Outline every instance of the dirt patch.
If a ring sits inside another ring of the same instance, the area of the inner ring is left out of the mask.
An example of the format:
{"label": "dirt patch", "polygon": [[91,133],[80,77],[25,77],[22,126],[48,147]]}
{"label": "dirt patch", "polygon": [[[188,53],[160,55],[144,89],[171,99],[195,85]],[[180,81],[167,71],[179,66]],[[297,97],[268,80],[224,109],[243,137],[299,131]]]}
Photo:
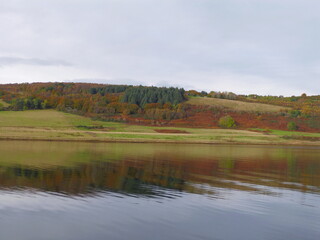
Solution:
{"label": "dirt patch", "polygon": [[185,134],[189,134],[189,132],[183,130],[169,129],[155,129],[153,130],[159,133],[174,133]]}
{"label": "dirt patch", "polygon": [[269,129],[259,130],[248,129],[248,131],[259,133],[261,133],[265,135],[268,135],[272,133],[273,132]]}
{"label": "dirt patch", "polygon": [[110,131],[115,129],[116,128],[108,127],[103,127],[102,125],[98,126],[89,126],[83,125],[79,125],[75,127],[82,130],[95,130],[106,131]]}

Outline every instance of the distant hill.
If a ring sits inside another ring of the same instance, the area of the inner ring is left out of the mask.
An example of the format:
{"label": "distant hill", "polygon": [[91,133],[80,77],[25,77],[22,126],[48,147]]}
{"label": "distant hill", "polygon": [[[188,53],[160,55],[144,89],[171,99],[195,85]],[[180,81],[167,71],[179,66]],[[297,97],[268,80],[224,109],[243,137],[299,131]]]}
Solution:
{"label": "distant hill", "polygon": [[[6,84],[0,85],[0,110],[11,111],[19,111],[37,109],[53,109],[106,121],[119,121],[134,124],[148,125],[196,127],[207,128],[226,127],[230,126],[241,129],[256,128],[266,129],[293,130],[316,132],[320,132],[320,96],[309,96],[305,95],[288,97],[278,96],[238,95],[228,92],[198,92],[194,90],[185,91],[183,88],[152,87],[125,85],[116,85],[85,83],[24,83],[22,84]],[[228,125],[223,123],[223,119],[228,119],[234,123]]]}

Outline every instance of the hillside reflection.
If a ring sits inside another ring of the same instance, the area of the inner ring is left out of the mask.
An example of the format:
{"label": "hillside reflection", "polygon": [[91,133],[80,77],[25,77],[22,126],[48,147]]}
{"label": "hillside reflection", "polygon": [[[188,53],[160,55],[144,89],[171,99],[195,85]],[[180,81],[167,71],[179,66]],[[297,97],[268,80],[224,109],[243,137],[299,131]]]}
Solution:
{"label": "hillside reflection", "polygon": [[319,193],[320,187],[320,149],[313,149],[281,148],[238,146],[205,146],[191,145],[183,146],[148,144],[86,144],[82,143],[2,142],[0,149],[1,153],[0,162],[0,189],[33,189],[70,195],[84,195],[97,194],[102,191],[110,191],[149,197],[155,197],[161,194],[161,189],[170,189],[174,192],[186,192],[200,194],[216,195],[218,189],[248,191],[264,194],[274,194],[271,189],[290,189],[298,191]]}

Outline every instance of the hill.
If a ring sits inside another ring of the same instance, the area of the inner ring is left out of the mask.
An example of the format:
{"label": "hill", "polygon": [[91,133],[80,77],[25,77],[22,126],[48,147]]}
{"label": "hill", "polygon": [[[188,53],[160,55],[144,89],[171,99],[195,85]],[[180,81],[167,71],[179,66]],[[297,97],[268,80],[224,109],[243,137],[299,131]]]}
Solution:
{"label": "hill", "polygon": [[224,108],[227,110],[238,111],[252,112],[269,113],[276,113],[292,110],[292,108],[273,105],[268,104],[258,103],[246,102],[237,100],[221,99],[216,98],[200,97],[191,97],[186,103],[193,105],[202,106],[210,106]]}
{"label": "hill", "polygon": [[[84,83],[24,83],[22,84],[5,84],[0,86],[1,111],[19,111],[52,109],[83,116],[103,121],[121,122],[138,125],[180,127],[215,128],[231,126],[240,129],[258,128],[262,129],[295,130],[311,132],[320,132],[320,97],[302,95],[298,97],[266,96],[251,95],[245,96],[227,92],[199,92],[192,90],[186,91],[182,88],[152,87],[125,85],[115,85]],[[235,123],[231,125],[224,125],[221,121],[227,118]]]}

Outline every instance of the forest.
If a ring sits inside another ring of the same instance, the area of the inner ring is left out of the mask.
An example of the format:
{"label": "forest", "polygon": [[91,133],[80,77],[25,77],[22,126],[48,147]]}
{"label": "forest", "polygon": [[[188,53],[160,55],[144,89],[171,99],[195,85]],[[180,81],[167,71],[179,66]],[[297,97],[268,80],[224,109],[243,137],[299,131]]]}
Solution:
{"label": "forest", "polygon": [[[185,90],[181,88],[165,87],[122,85],[114,85],[87,83],[24,83],[20,84],[0,84],[0,111],[14,111],[52,109],[85,116],[106,121],[120,121],[134,124],[151,125],[159,125],[210,128],[214,127],[246,129],[250,128],[316,132],[320,131],[320,96],[308,96],[304,93],[299,96],[293,96],[289,97],[279,96],[239,95],[228,92]],[[259,111],[250,109],[242,110],[235,108],[230,108],[218,104],[212,105],[205,103],[209,99],[222,99],[237,104],[241,103],[250,106],[257,104],[264,106],[279,106],[284,109],[271,112],[264,110]],[[202,99],[202,104],[192,104],[192,99]]]}

